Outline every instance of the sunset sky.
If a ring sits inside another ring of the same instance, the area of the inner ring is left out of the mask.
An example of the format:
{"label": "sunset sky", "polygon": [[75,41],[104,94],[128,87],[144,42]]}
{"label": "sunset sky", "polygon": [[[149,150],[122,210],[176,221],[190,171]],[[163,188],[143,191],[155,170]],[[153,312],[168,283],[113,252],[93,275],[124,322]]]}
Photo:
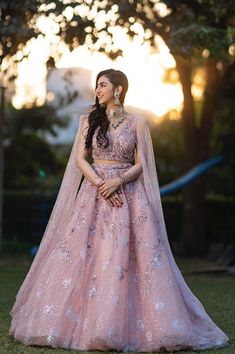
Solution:
{"label": "sunset sky", "polygon": [[150,111],[160,117],[169,110],[173,108],[179,111],[182,104],[183,97],[180,84],[176,81],[175,83],[168,83],[164,82],[164,76],[166,69],[175,67],[175,62],[161,38],[156,38],[158,49],[154,51],[148,43],[142,44],[142,34],[139,28],[139,35],[132,42],[121,28],[113,28],[116,46],[123,50],[123,57],[119,57],[113,62],[104,54],[99,53],[95,51],[91,52],[86,45],[82,46],[71,52],[68,49],[60,40],[56,33],[57,31],[54,22],[42,17],[37,25],[46,33],[46,37],[40,36],[36,39],[30,41],[25,50],[29,52],[28,59],[23,59],[19,65],[19,74],[16,83],[16,93],[12,100],[15,107],[20,108],[23,104],[33,101],[36,97],[38,104],[42,104],[46,96],[46,62],[51,49],[54,46],[61,54],[56,63],[56,68],[80,67],[91,71],[92,79],[91,85],[94,89],[95,83],[95,77],[100,70],[111,68],[122,70],[127,76],[129,81],[129,89],[127,94],[125,104]]}

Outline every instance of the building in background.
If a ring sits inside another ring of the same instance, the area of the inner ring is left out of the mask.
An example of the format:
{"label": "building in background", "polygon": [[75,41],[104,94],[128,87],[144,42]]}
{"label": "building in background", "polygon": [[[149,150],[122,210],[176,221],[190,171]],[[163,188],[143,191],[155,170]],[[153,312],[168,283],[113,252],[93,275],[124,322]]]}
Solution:
{"label": "building in background", "polygon": [[66,116],[70,118],[70,122],[67,128],[57,128],[58,136],[54,137],[48,134],[47,139],[53,144],[70,144],[73,140],[79,124],[79,116],[87,112],[89,108],[94,102],[94,88],[92,88],[91,79],[91,73],[89,70],[81,68],[63,68],[59,69],[55,68],[49,71],[47,85],[47,102],[57,107],[58,109],[58,115],[62,117]]}

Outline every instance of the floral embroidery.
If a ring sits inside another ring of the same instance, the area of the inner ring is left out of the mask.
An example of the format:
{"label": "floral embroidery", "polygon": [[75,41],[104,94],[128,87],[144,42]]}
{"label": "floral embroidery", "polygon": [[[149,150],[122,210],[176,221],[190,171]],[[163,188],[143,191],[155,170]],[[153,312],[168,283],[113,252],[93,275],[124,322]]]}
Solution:
{"label": "floral embroidery", "polygon": [[68,317],[71,321],[76,323],[77,325],[79,322],[80,318],[77,312],[73,310],[73,309],[69,307],[70,308],[67,308],[65,312],[67,319]]}
{"label": "floral embroidery", "polygon": [[165,303],[163,302],[157,301],[155,304],[155,309],[160,310],[164,309],[165,307]]}
{"label": "floral embroidery", "polygon": [[52,316],[54,312],[54,305],[46,305],[44,308],[43,313],[44,313],[48,316]]}
{"label": "floral embroidery", "polygon": [[97,144],[96,138],[98,133],[98,127],[93,136],[92,145],[92,155],[93,159],[99,159],[116,160],[126,162],[130,162],[134,160],[134,154],[136,139],[135,129],[133,129],[133,118],[130,117],[129,120],[116,136],[113,145],[111,139],[109,144],[106,148],[100,147]]}
{"label": "floral embroidery", "polygon": [[68,278],[70,279],[64,279],[63,284],[62,282],[63,285],[62,286],[63,288],[67,288],[71,285],[72,281],[72,278]]}

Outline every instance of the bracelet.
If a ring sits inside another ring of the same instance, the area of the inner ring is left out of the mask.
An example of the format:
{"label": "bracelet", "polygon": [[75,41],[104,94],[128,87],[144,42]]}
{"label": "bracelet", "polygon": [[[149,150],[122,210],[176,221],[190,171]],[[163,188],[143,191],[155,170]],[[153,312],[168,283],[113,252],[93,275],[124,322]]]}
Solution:
{"label": "bracelet", "polygon": [[121,181],[121,185],[124,185],[122,184],[126,183],[127,179],[127,176],[124,174],[123,174],[120,176],[119,177]]}

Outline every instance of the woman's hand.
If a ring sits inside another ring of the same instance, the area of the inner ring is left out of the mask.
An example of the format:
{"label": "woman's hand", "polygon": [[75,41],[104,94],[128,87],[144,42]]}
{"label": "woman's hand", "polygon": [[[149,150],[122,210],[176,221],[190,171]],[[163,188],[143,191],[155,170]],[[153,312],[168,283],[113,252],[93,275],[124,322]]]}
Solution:
{"label": "woman's hand", "polygon": [[[120,197],[119,192],[118,190],[114,191],[109,197],[107,197],[107,193],[108,189],[110,193],[113,189],[114,188],[118,189],[120,187],[121,183],[120,179],[118,178],[114,179],[112,179],[107,181],[103,180],[99,181],[98,186],[99,191],[104,198],[110,200],[112,206],[121,207],[123,203],[123,202]],[[108,182],[113,182],[111,183],[106,183]],[[105,188],[100,188],[103,187]]]}
{"label": "woman's hand", "polygon": [[110,201],[112,206],[121,207],[123,205],[123,201],[121,199],[118,191],[116,192],[111,196],[109,198]]}
{"label": "woman's hand", "polygon": [[119,177],[115,178],[114,178],[104,181],[104,183],[100,184],[98,187],[99,191],[101,194],[106,200],[108,198],[113,195],[112,194],[116,192],[117,190],[121,185],[121,181]]}

